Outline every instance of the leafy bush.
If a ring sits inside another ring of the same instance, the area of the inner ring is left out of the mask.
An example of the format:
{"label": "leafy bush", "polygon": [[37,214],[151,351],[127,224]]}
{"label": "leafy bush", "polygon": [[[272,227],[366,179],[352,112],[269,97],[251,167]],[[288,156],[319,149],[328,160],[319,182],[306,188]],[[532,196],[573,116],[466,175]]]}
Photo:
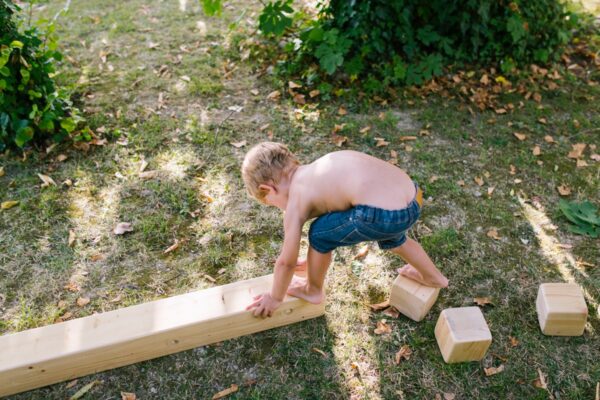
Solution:
{"label": "leafy bush", "polygon": [[59,141],[73,133],[80,119],[73,108],[65,91],[58,89],[53,78],[55,72],[54,64],[62,59],[61,53],[57,51],[57,40],[54,30],[54,25],[48,21],[39,21],[36,26],[25,27],[19,13],[21,9],[10,0],[0,0],[0,152],[9,146],[15,145],[21,148],[27,143],[33,141],[41,142],[48,138]]}
{"label": "leafy bush", "polygon": [[597,207],[588,201],[585,201],[581,203],[569,202],[561,199],[559,203],[559,207],[563,214],[571,223],[567,227],[571,232],[582,235],[586,235],[592,238],[596,238],[600,237],[600,218]]}
{"label": "leafy bush", "polygon": [[[293,75],[301,75],[310,84],[332,75],[354,82],[360,82],[367,90],[377,91],[389,85],[408,84],[421,84],[442,73],[444,66],[460,64],[497,65],[506,74],[521,64],[546,63],[559,57],[561,47],[570,41],[572,27],[577,21],[576,15],[569,13],[561,0],[516,1],[506,2],[491,0],[432,0],[425,2],[417,0],[350,0],[333,0],[320,2],[318,19],[306,19],[296,31],[288,29],[295,18],[291,15],[290,0],[277,0],[265,4],[259,20],[259,27],[266,36],[281,36],[288,32],[286,51],[290,54],[280,66],[280,71]],[[210,0],[212,7],[220,0]],[[299,11],[296,16],[303,17]]]}

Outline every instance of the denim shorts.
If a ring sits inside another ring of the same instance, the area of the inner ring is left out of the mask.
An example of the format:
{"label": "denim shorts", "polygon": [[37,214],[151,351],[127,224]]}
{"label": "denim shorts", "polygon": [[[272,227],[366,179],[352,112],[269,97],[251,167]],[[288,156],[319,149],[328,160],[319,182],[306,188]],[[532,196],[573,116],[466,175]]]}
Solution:
{"label": "denim shorts", "polygon": [[415,197],[406,208],[395,210],[390,210],[364,205],[358,205],[344,211],[329,212],[319,217],[312,222],[309,231],[309,244],[320,253],[327,253],[338,247],[348,246],[367,241],[377,241],[380,249],[391,249],[404,244],[407,239],[406,234],[407,230],[414,225],[422,211]]}

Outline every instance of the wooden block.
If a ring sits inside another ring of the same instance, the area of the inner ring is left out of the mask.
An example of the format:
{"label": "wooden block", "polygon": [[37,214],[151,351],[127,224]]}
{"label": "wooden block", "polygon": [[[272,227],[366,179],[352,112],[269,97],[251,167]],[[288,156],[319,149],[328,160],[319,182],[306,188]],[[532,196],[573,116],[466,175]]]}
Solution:
{"label": "wooden block", "polygon": [[450,363],[473,361],[479,361],[484,357],[492,341],[492,337],[489,329],[481,310],[477,307],[462,307],[460,308],[451,308],[443,310],[437,322],[435,329],[435,336],[439,347],[445,362]]}
{"label": "wooden block", "polygon": [[577,336],[582,335],[587,321],[588,309],[581,289],[579,285],[571,283],[545,283],[540,285],[536,302],[536,306],[540,328],[545,335],[564,336]]}
{"label": "wooden block", "polygon": [[0,397],[98,372],[253,333],[324,315],[324,304],[314,305],[293,297],[287,297],[271,318],[263,319],[254,317],[245,309],[255,295],[270,291],[272,275],[243,281],[177,296],[12,334],[0,336]]}
{"label": "wooden block", "polygon": [[390,297],[390,305],[394,306],[399,312],[416,321],[421,321],[429,311],[437,299],[440,289],[426,286],[403,276],[399,275],[395,280],[392,285]]}

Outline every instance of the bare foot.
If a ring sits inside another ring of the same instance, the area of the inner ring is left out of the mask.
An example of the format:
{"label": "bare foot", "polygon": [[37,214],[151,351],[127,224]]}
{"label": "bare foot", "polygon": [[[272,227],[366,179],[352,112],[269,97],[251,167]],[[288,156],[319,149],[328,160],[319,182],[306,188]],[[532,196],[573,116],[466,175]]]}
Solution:
{"label": "bare foot", "polygon": [[314,304],[319,304],[323,302],[325,296],[323,290],[317,290],[311,289],[305,279],[294,277],[293,281],[288,288],[287,293],[288,295],[300,298]]}
{"label": "bare foot", "polygon": [[448,280],[443,276],[443,280],[434,282],[424,278],[422,274],[411,265],[407,264],[397,270],[397,272],[401,275],[427,286],[439,288],[444,288],[448,286]]}

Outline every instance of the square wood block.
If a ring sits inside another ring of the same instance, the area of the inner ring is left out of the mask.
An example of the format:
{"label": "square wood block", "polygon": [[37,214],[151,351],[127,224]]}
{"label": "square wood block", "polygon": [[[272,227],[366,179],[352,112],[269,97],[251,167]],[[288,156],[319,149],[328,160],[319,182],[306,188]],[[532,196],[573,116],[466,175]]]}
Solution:
{"label": "square wood block", "polygon": [[492,341],[492,336],[481,310],[477,307],[463,307],[459,308],[451,308],[443,310],[437,322],[435,329],[435,336],[444,360],[447,363],[453,363],[473,361],[479,361],[484,357]]}
{"label": "square wood block", "polygon": [[392,285],[389,303],[397,309],[401,313],[415,321],[421,321],[429,311],[437,299],[440,289],[426,286],[403,276],[399,275],[395,280]]}
{"label": "square wood block", "polygon": [[536,302],[536,306],[540,328],[545,335],[560,336],[579,336],[583,334],[585,326],[587,320],[588,310],[582,291],[579,285],[571,283],[545,283],[540,285]]}

